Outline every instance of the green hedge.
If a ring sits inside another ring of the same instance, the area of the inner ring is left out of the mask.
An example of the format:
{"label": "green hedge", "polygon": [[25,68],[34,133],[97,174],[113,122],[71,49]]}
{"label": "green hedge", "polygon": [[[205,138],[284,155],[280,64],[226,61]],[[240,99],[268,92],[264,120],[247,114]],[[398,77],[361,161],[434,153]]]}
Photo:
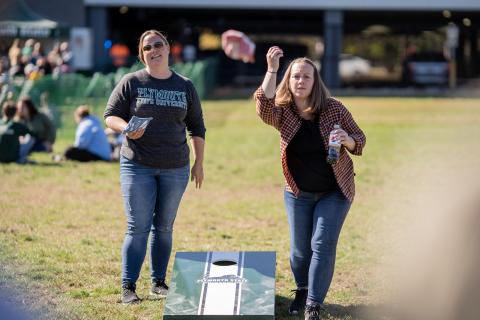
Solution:
{"label": "green hedge", "polygon": [[[58,105],[65,105],[89,103],[89,101],[101,99],[106,101],[115,86],[125,74],[141,69],[144,66],[138,63],[129,68],[119,68],[116,72],[107,74],[95,73],[90,77],[78,73],[63,74],[56,76],[48,75],[34,81],[30,80],[15,84],[15,92],[17,96],[30,96],[35,103],[40,104],[42,94],[47,93],[49,102]],[[191,63],[187,63],[172,65],[172,69],[181,74],[191,79],[196,88],[201,99],[209,98],[208,97],[215,85],[217,72],[217,60],[212,58]]]}

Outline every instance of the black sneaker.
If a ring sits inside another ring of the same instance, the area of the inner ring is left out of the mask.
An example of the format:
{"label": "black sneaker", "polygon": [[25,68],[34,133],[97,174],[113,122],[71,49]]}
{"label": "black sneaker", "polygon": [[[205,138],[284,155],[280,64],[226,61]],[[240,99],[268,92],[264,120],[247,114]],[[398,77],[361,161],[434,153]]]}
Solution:
{"label": "black sneaker", "polygon": [[122,298],[121,300],[122,304],[131,304],[138,303],[142,300],[138,297],[135,291],[137,286],[133,283],[127,283],[122,285]]}
{"label": "black sneaker", "polygon": [[290,315],[298,315],[305,307],[308,293],[308,289],[297,289],[292,291],[295,295],[295,297],[288,310]]}
{"label": "black sneaker", "polygon": [[320,304],[307,304],[305,308],[305,313],[304,311],[305,319],[306,320],[320,320],[320,311],[323,310],[323,309]]}
{"label": "black sneaker", "polygon": [[155,280],[152,284],[151,290],[150,293],[150,298],[155,300],[158,299],[162,299],[166,297],[169,289],[164,280]]}

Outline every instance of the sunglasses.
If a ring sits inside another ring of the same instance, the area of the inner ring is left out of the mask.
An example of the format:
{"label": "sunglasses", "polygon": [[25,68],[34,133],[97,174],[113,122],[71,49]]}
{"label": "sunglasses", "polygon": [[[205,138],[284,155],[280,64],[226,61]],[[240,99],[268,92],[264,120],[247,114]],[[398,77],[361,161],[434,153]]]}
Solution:
{"label": "sunglasses", "polygon": [[164,47],[164,43],[162,42],[155,42],[153,45],[153,46],[149,44],[144,46],[143,45],[143,50],[144,52],[148,52],[148,51],[152,50],[152,48],[160,49]]}

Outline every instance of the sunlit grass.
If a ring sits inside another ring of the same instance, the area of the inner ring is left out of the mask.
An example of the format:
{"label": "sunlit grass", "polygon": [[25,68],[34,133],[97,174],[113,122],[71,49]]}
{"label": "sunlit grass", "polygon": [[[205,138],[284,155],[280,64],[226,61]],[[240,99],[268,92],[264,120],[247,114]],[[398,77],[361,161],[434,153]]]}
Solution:
{"label": "sunlit grass", "polygon": [[[145,301],[136,306],[124,306],[117,303],[120,293],[120,252],[125,226],[119,183],[119,168],[117,163],[52,163],[49,155],[33,155],[36,165],[19,166],[15,164],[0,165],[0,283],[19,288],[31,310],[44,313],[50,310],[61,318],[76,319],[162,319],[163,302]],[[382,284],[376,271],[384,262],[383,256],[389,245],[384,236],[392,221],[396,221],[399,208],[404,208],[405,197],[416,185],[430,183],[421,179],[422,172],[446,166],[453,169],[458,165],[472,165],[480,154],[480,109],[476,100],[460,99],[396,99],[344,98],[344,102],[367,135],[367,145],[361,158],[353,157],[356,167],[357,195],[342,232],[338,248],[336,272],[327,300],[327,319],[352,319],[359,316],[358,310],[373,304],[381,303]],[[253,100],[209,101],[203,104],[207,129],[204,188],[197,190],[190,184],[182,202],[175,225],[174,251],[241,250],[272,250],[277,252],[277,319],[286,319],[290,292],[294,285],[288,262],[288,229],[283,204],[283,178],[281,172],[279,149],[279,135],[274,129],[263,124],[256,115]],[[74,127],[71,113],[64,111],[55,152],[60,152],[73,141]],[[138,285],[138,293],[145,297],[149,288],[148,265],[146,261]]]}

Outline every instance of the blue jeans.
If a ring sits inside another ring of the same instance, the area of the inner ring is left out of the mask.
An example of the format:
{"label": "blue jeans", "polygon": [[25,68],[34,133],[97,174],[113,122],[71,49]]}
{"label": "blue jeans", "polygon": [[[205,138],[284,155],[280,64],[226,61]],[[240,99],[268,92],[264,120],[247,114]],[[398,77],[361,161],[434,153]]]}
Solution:
{"label": "blue jeans", "polygon": [[30,150],[28,151],[33,152],[45,152],[47,151],[47,147],[45,146],[44,142],[39,140],[36,138],[35,137],[34,143]]}
{"label": "blue jeans", "polygon": [[308,294],[307,303],[323,303],[333,277],[337,244],[341,228],[351,205],[350,201],[339,191],[335,191],[323,193],[313,193],[301,191],[297,198],[292,192],[285,191],[284,197],[290,230],[290,262],[295,281],[298,288],[308,288]]}
{"label": "blue jeans", "polygon": [[138,278],[146,253],[148,238],[151,232],[150,245],[150,264],[152,281],[165,279],[166,271],[172,248],[172,234],[174,222],[181,199],[188,183],[189,175],[189,165],[174,169],[160,169],[144,166],[121,156],[120,163],[120,177],[126,217],[127,217],[127,229],[122,250],[122,284],[136,282]]}
{"label": "blue jeans", "polygon": [[23,164],[27,163],[27,158],[30,152],[30,151],[34,145],[36,140],[34,137],[29,134],[25,135],[23,140],[20,144],[19,152],[19,156],[16,163]]}

